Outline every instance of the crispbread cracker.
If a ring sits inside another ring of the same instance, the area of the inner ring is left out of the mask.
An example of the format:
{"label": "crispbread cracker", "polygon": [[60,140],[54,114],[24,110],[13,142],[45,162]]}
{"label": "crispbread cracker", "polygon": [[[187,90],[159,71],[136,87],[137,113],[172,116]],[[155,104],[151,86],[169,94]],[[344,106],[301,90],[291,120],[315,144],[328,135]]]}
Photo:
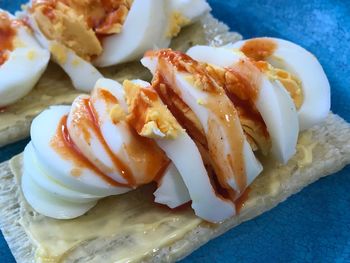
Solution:
{"label": "crispbread cracker", "polygon": [[[47,70],[43,75],[34,89],[24,98],[3,110],[0,109],[0,147],[19,140],[28,137],[31,122],[41,111],[54,104],[71,104],[72,102],[80,92],[74,89],[69,78],[59,66],[50,63]],[[219,22],[210,15],[208,15],[199,22],[183,29],[177,38],[172,40],[171,47],[177,50],[185,51],[191,46],[197,44],[204,44],[221,45],[230,41],[235,42],[241,38],[240,34],[228,32],[228,27],[222,23]],[[139,79],[150,80],[151,76],[148,70],[142,66],[139,62],[135,62],[102,69],[101,72],[105,77],[120,81],[137,78]]]}
{"label": "crispbread cracker", "polygon": [[[212,225],[202,222],[198,222],[190,209],[170,212],[165,212],[150,200],[148,190],[142,189],[120,196],[108,198],[100,202],[90,214],[97,213],[103,211],[103,206],[110,205],[106,209],[107,213],[118,208],[118,204],[127,200],[132,200],[132,204],[147,207],[143,215],[139,213],[138,217],[142,217],[155,211],[173,216],[177,216],[177,220],[173,221],[173,227],[181,220],[186,225],[187,220],[192,227],[178,235],[170,235],[178,229],[170,229],[169,237],[176,236],[169,241],[159,240],[148,240],[153,246],[146,255],[134,257],[135,261],[160,262],[171,262],[182,258],[213,238],[244,221],[251,219],[272,208],[307,185],[322,177],[338,171],[350,162],[350,125],[336,115],[330,114],[325,122],[302,134],[299,139],[296,155],[285,165],[279,165],[268,160],[262,160],[264,171],[252,184],[249,196],[240,214],[218,225]],[[45,244],[33,243],[28,235],[27,222],[40,220],[42,228],[47,224],[54,230],[56,225],[64,229],[63,221],[48,219],[36,214],[26,203],[21,195],[9,162],[0,165],[0,227],[15,257],[18,262],[33,262],[38,253],[37,248],[46,246]],[[103,262],[118,262],[121,258],[114,258],[116,251],[121,250],[122,246],[133,240],[131,235],[113,235],[121,229],[116,228],[114,233],[97,238],[89,239],[72,247],[61,259],[64,262]],[[67,222],[78,229],[81,224],[85,224],[90,215]],[[21,157],[17,157],[11,162],[16,174],[21,170]],[[56,241],[55,246],[51,246],[51,251],[45,251],[49,256],[59,245],[61,240],[55,235]],[[134,256],[139,251],[135,249],[129,252]],[[132,214],[132,221],[137,222],[137,216]],[[140,231],[147,228],[147,223],[140,228]],[[98,231],[98,229],[89,229],[89,233]],[[133,226],[132,223],[126,222],[126,226]],[[46,260],[58,258],[47,257]],[[100,218],[106,216],[99,213]],[[133,247],[139,244],[132,243]],[[157,227],[152,231],[158,231]]]}

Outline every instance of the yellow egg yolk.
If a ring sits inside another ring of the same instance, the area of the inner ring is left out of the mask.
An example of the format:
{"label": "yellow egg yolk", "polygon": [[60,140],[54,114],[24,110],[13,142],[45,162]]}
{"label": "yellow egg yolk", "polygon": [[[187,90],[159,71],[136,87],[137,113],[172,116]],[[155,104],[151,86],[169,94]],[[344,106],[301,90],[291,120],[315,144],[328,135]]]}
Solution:
{"label": "yellow egg yolk", "polygon": [[133,2],[132,0],[35,0],[30,10],[39,28],[45,36],[50,40],[55,40],[74,51],[78,56],[90,61],[92,57],[100,55],[103,51],[100,38],[104,36],[120,32]]}
{"label": "yellow egg yolk", "polygon": [[297,109],[300,109],[303,103],[304,98],[303,95],[302,86],[302,82],[297,77],[285,70],[277,68],[275,68],[271,65],[268,63],[264,61],[259,61],[255,63],[261,70],[263,72],[271,79],[280,81],[281,83],[284,87],[289,93],[292,98]]}
{"label": "yellow egg yolk", "polygon": [[129,113],[127,117],[129,124],[134,127],[138,134],[144,137],[153,138],[160,138],[175,139],[183,130],[175,118],[167,108],[161,101],[157,93],[152,88],[144,88],[130,81],[124,81],[123,85],[124,87]]}
{"label": "yellow egg yolk", "polygon": [[167,36],[171,38],[177,36],[179,33],[182,27],[186,26],[186,25],[190,24],[190,20],[182,15],[181,13],[177,12],[173,12],[170,18],[170,22],[169,27],[167,34]]}

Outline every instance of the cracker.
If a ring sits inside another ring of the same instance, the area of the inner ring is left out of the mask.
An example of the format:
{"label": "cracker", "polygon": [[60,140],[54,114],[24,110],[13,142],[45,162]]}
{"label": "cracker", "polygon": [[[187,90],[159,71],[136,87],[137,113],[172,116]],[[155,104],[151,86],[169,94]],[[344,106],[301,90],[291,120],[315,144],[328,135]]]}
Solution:
{"label": "cracker", "polygon": [[[320,178],[338,171],[350,162],[350,125],[336,115],[330,114],[325,122],[300,135],[296,155],[285,165],[280,165],[265,158],[262,162],[264,166],[264,171],[253,183],[250,187],[250,194],[240,214],[220,224],[215,225],[202,222],[192,225],[186,232],[167,242],[147,240],[154,243],[154,248],[135,260],[149,262],[171,262],[181,259],[210,240],[245,221],[255,217],[279,204],[290,196],[298,192],[306,186]],[[21,157],[16,157],[12,162],[12,169],[9,161],[0,165],[0,226],[12,252],[18,262],[32,262],[38,259],[38,249],[42,244],[34,243],[30,237],[30,232],[26,227],[28,220],[37,220],[38,215],[28,206],[22,196],[14,175],[21,171]],[[113,253],[132,240],[132,236],[128,235],[117,236],[110,232],[109,235],[98,238],[90,239],[76,245],[70,249],[60,258],[46,257],[47,260],[67,262],[102,262],[113,262],[121,258],[113,258]],[[133,199],[141,205],[151,201],[142,197],[147,195],[147,190],[142,189],[122,196],[108,198],[97,205],[93,210],[97,211],[110,202],[122,202]],[[178,218],[193,223],[193,218],[188,211],[173,211],[174,215],[178,214],[186,215]],[[157,205],[152,203],[144,213],[150,213],[157,209]],[[83,217],[70,221],[77,226],[85,222]],[[53,219],[40,218],[44,224]],[[51,227],[63,221],[51,221]],[[305,157],[305,153],[309,158],[312,153],[312,160]],[[135,221],[137,216],[133,215]],[[137,253],[133,250],[131,254]],[[57,244],[61,241],[57,239]]]}

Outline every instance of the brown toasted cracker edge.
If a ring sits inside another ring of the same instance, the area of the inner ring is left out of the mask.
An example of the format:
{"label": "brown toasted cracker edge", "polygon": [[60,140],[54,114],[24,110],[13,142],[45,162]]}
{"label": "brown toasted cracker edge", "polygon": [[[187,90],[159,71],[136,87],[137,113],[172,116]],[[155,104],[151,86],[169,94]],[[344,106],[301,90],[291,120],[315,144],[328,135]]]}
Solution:
{"label": "brown toasted cracker edge", "polygon": [[[248,200],[239,215],[213,227],[202,223],[177,241],[165,247],[160,247],[155,253],[151,253],[142,261],[149,262],[173,262],[186,256],[205,243],[244,221],[251,219],[272,208],[293,194],[298,192],[307,185],[327,175],[334,173],[350,163],[350,125],[336,115],[330,114],[325,122],[307,132],[312,135],[312,139],[298,144],[298,153],[285,165],[277,165],[267,164],[265,172],[256,179],[252,185]],[[0,165],[0,226],[12,252],[18,262],[34,262],[36,245],[31,242],[20,222],[20,215],[27,207],[21,196],[18,186],[10,169],[9,161]],[[312,149],[313,159],[311,163],[302,163],[305,147]],[[90,251],[88,255],[82,246],[79,255],[84,262],[84,257],[90,259],[94,253],[104,254],[104,250]],[[113,248],[117,248],[118,242]]]}
{"label": "brown toasted cracker edge", "polygon": [[[51,105],[66,104],[70,104],[80,92],[74,89],[69,79],[62,69],[52,63],[51,62],[46,71],[36,86],[27,96],[0,112],[0,147],[19,140],[28,137],[31,121],[43,110]],[[184,28],[178,36],[172,40],[171,47],[177,50],[186,51],[191,45],[202,44],[221,45],[230,42],[234,42],[242,38],[238,33],[229,32],[228,27],[211,16],[207,15],[200,21],[188,27]],[[146,68],[145,68],[138,62],[134,62],[117,66],[101,69],[101,73],[107,78],[110,78],[121,82],[126,79],[132,79],[137,78],[146,80],[150,80],[151,76]]]}

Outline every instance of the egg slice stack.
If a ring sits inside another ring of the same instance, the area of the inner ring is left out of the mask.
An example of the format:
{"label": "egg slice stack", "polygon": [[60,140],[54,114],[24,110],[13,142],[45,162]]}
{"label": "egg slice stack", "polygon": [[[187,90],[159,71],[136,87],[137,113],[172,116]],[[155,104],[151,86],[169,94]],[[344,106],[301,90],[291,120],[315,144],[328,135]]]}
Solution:
{"label": "egg slice stack", "polygon": [[210,11],[210,7],[205,0],[136,0],[108,1],[90,0],[86,1],[70,0],[45,1],[31,0],[27,9],[28,18],[37,38],[44,47],[50,50],[54,61],[59,64],[70,77],[75,88],[84,91],[91,91],[95,83],[103,75],[95,68],[115,65],[141,58],[145,51],[154,48],[164,48],[169,46],[171,39],[179,33],[182,27],[186,26],[198,20],[201,16]]}
{"label": "egg slice stack", "polygon": [[[329,111],[329,84],[318,61],[310,58],[308,52],[296,46],[297,52],[308,62],[306,71],[316,73],[321,82],[312,82],[305,79],[300,69],[303,65],[295,64],[287,55],[279,57],[279,65],[270,63],[269,59],[286,42],[275,39],[254,39],[241,44],[240,50],[228,46],[217,48],[202,46],[193,47],[185,54],[168,49],[147,52],[141,62],[154,74],[152,84],[140,80],[126,81],[121,85],[111,80],[100,78],[90,96],[84,95],[78,97],[71,107],[61,106],[51,107],[34,120],[31,131],[32,140],[24,152],[24,168],[22,187],[25,197],[35,210],[47,216],[64,219],[76,217],[83,214],[96,204],[97,200],[106,196],[121,194],[153,181],[159,184],[154,194],[156,202],[175,208],[190,201],[195,214],[207,221],[217,223],[236,214],[235,203],[263,169],[254,152],[269,155],[284,164],[294,155],[300,127],[309,127],[323,120]],[[317,102],[318,108],[311,110],[309,104],[316,105],[311,95],[316,85],[322,95]],[[287,65],[293,65],[299,69],[292,70]],[[267,53],[272,41],[274,48]],[[287,42],[289,49],[296,48]]]}
{"label": "egg slice stack", "polygon": [[10,14],[0,9],[0,81],[0,108],[7,106],[15,102],[30,92],[46,68],[50,57],[49,52],[39,46],[35,39],[30,28],[25,23],[25,21],[19,20],[14,17]]}

